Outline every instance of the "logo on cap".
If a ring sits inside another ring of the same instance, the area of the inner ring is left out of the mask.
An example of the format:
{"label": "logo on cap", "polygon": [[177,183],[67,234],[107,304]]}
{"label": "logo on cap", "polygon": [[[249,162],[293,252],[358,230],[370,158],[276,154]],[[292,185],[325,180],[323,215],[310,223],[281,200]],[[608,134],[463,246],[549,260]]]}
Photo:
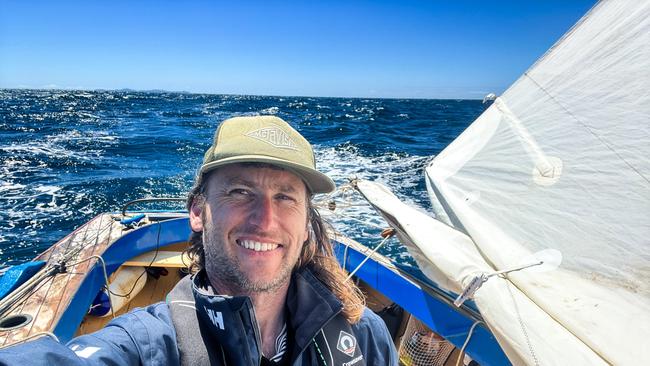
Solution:
{"label": "logo on cap", "polygon": [[355,337],[348,333],[344,331],[340,331],[340,332],[337,344],[337,349],[347,355],[351,357],[354,355],[356,347],[356,341]]}
{"label": "logo on cap", "polygon": [[249,132],[245,135],[254,138],[267,143],[275,147],[285,149],[298,150],[296,145],[286,132],[281,129],[277,127],[267,127]]}

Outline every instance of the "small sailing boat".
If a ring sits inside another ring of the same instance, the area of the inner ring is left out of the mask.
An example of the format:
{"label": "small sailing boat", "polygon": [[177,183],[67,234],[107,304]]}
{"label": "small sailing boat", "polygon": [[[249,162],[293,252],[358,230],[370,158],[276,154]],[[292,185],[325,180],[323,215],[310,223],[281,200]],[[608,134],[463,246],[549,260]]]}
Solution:
{"label": "small sailing boat", "polygon": [[[354,186],[379,211],[431,281],[419,279],[391,264],[386,258],[344,236],[335,237],[337,258],[358,280],[367,295],[369,306],[383,316],[401,352],[400,361],[406,365],[447,364],[462,361],[464,352],[481,365],[525,364],[546,365],[650,364],[650,357],[644,347],[650,337],[650,96],[650,2],[601,1],[477,119],[477,120],[426,167],[425,177],[435,214],[434,218],[399,201],[387,188],[373,182],[355,181]],[[110,305],[111,316],[160,300],[187,271],[188,263],[183,254],[190,233],[186,215],[179,212],[129,212],[100,214],[37,257],[31,265],[4,272],[5,295],[0,301],[0,344],[6,346],[48,334],[63,341],[102,327],[111,317],[88,314],[102,306],[102,290],[113,306],[111,291],[126,298],[120,310]],[[116,282],[131,284],[132,291],[118,293]]]}

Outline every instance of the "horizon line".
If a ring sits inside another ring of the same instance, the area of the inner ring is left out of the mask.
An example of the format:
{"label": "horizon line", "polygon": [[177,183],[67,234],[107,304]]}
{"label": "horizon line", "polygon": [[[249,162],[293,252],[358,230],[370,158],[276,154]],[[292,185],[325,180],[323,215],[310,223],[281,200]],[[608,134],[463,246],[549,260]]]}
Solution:
{"label": "horizon line", "polygon": [[76,91],[97,92],[101,91],[120,92],[125,92],[156,93],[175,93],[180,94],[203,95],[241,96],[271,97],[288,98],[327,98],[331,99],[338,98],[361,99],[401,100],[476,100],[480,101],[484,98],[446,98],[424,97],[378,97],[356,96],[328,96],[306,95],[287,95],[265,94],[220,93],[214,92],[197,92],[160,89],[144,89],[122,88],[114,89],[106,88],[62,87],[57,86],[31,87],[26,86],[10,87],[0,86],[0,90],[22,90],[45,91]]}

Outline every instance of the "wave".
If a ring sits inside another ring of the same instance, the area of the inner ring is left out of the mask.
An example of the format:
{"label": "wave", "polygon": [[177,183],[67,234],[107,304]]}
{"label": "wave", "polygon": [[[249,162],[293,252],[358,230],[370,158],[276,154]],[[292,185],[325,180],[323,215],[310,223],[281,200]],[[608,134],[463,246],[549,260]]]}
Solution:
{"label": "wave", "polygon": [[[375,99],[247,96],[170,93],[148,93],[128,91],[0,90],[0,234],[0,262],[17,263],[31,258],[98,213],[114,210],[126,201],[147,196],[183,196],[191,186],[194,174],[219,122],[232,116],[270,114],[281,117],[298,129],[314,146],[319,169],[330,175],[339,186],[344,186],[350,177],[379,181],[393,190],[399,198],[423,211],[430,211],[422,172],[430,156],[437,153],[467,126],[484,108],[478,101],[379,100]],[[339,230],[369,246],[379,243],[379,228],[387,225],[359,195],[349,190],[334,197],[339,207],[334,213],[324,209],[323,214]],[[402,263],[410,263],[406,253],[398,243],[391,242],[382,252]]]}
{"label": "wave", "polygon": [[[404,202],[427,214],[430,208],[427,193],[423,188],[424,184],[423,170],[430,158],[426,156],[414,156],[406,154],[390,153],[379,155],[365,155],[356,147],[351,144],[337,147],[316,146],[315,151],[318,168],[334,180],[338,188],[334,195],[317,197],[315,201],[320,201],[320,212],[333,226],[337,231],[355,239],[372,248],[382,240],[378,233],[389,226],[378,213],[370,206],[360,194],[350,188],[350,180],[361,179],[373,181],[386,185]],[[414,262],[404,247],[395,240],[391,240],[380,252],[405,266],[415,266]],[[330,200],[336,201],[336,208],[333,212],[326,207]]]}

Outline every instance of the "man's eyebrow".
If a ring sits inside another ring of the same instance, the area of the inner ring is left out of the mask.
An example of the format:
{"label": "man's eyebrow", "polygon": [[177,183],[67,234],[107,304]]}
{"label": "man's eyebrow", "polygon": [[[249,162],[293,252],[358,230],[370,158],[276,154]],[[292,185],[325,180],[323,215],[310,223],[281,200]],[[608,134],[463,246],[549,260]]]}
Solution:
{"label": "man's eyebrow", "polygon": [[230,186],[233,185],[242,185],[250,187],[254,186],[253,182],[243,179],[239,177],[230,177],[225,180],[226,185]]}
{"label": "man's eyebrow", "polygon": [[292,193],[296,192],[296,191],[295,187],[289,184],[274,184],[274,187],[279,189],[281,192],[288,193]]}
{"label": "man's eyebrow", "polygon": [[[253,187],[256,185],[254,182],[244,179],[240,177],[232,177],[226,179],[225,182],[227,186],[238,185],[242,185],[248,187]],[[288,193],[295,193],[297,190],[293,185],[289,184],[278,183],[274,183],[273,188],[277,189],[281,192]]]}

